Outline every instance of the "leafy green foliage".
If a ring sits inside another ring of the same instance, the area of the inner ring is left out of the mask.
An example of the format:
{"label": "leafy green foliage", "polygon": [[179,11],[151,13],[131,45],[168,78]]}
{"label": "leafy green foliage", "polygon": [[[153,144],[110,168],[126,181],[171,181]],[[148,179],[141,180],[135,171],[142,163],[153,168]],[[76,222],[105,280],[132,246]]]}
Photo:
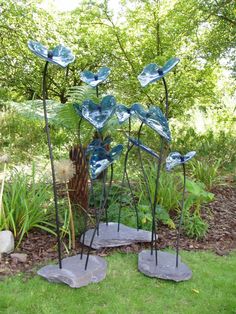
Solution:
{"label": "leafy green foliage", "polygon": [[18,241],[17,245],[20,244],[25,234],[27,234],[32,228],[36,227],[51,233],[54,234],[54,225],[49,222],[52,214],[52,209],[50,206],[51,194],[49,191],[48,185],[40,177],[39,181],[36,181],[34,165],[33,165],[31,176],[20,172],[13,171],[11,174],[10,180],[5,183],[3,198],[3,212],[0,218],[0,230],[4,229],[11,230]]}
{"label": "leafy green foliage", "polygon": [[206,186],[207,190],[211,190],[213,186],[220,182],[219,173],[219,169],[221,162],[221,160],[209,162],[199,161],[200,160],[195,160],[191,162],[192,172],[192,174],[197,181],[201,181]]}
{"label": "leafy green foliage", "polygon": [[199,182],[195,182],[191,180],[187,179],[186,182],[186,186],[187,196],[185,200],[184,207],[184,217],[183,222],[185,233],[190,237],[198,239],[202,238],[205,236],[208,229],[208,223],[202,219],[201,214],[201,206],[210,202],[214,199],[214,194],[206,191],[203,183]]}

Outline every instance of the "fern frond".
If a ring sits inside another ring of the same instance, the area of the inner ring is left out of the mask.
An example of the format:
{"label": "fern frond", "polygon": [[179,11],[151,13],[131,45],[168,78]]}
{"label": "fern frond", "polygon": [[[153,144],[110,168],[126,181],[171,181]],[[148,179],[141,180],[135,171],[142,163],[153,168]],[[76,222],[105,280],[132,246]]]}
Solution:
{"label": "fern frond", "polygon": [[[44,115],[43,104],[42,100],[30,100],[32,101],[27,101],[20,103],[14,102],[10,102],[8,103],[9,107],[14,109],[15,110],[20,114],[25,117],[30,118],[28,119],[44,120]],[[52,100],[47,100],[46,102],[47,108],[47,112],[48,118],[51,123],[56,122],[58,113],[61,109],[63,106],[63,104],[56,102]]]}
{"label": "fern frond", "polygon": [[87,99],[90,99],[94,101],[94,102],[98,102],[98,100],[96,96],[96,91],[95,89],[90,87],[91,86],[84,85],[82,86],[74,86],[69,89],[68,93],[67,97],[68,95],[69,102],[75,103],[73,102],[80,104]]}

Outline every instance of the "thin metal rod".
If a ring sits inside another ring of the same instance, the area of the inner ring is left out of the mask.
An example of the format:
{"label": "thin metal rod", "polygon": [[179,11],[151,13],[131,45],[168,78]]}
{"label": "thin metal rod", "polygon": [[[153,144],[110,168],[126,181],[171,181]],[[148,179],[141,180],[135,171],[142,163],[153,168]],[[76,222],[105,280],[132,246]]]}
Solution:
{"label": "thin metal rod", "polygon": [[[153,237],[154,235],[156,239],[156,234],[157,230],[155,219],[156,214],[157,200],[159,189],[159,183],[161,167],[163,157],[164,149],[164,139],[165,138],[161,137],[160,150],[160,155],[158,163],[157,173],[156,178],[155,189],[153,207],[153,212],[152,231],[152,235],[151,250],[151,254],[153,254]],[[163,76],[162,81],[164,86],[165,92],[165,116],[168,121],[169,108],[169,104],[168,93],[167,85],[164,77]],[[158,263],[157,248],[157,244],[155,239],[155,254],[156,266]]]}
{"label": "thin metal rod", "polygon": [[185,165],[184,163],[182,164],[183,168],[183,175],[184,177],[183,192],[181,206],[181,211],[179,223],[178,228],[177,234],[176,251],[176,267],[178,267],[179,258],[179,249],[180,235],[182,222],[183,218],[184,204],[186,188],[186,172]]}
{"label": "thin metal rod", "polygon": [[108,225],[108,217],[107,202],[108,198],[111,188],[113,179],[114,169],[113,164],[111,164],[110,169],[111,169],[110,174],[110,179],[108,189],[107,188],[105,197],[104,201],[103,208],[105,208],[105,209],[106,225]]}
{"label": "thin metal rod", "polygon": [[165,92],[165,116],[168,121],[169,111],[169,102],[168,93],[167,84],[165,79],[163,76],[162,81],[164,86]]}
{"label": "thin metal rod", "polygon": [[102,173],[102,191],[100,199],[99,211],[101,212],[104,207],[105,200],[106,196],[106,182],[107,174],[107,170],[105,169]]}
{"label": "thin metal rod", "polygon": [[99,93],[98,84],[96,87],[96,97],[98,98],[99,97]]}
{"label": "thin metal rod", "polygon": [[[153,212],[152,231],[152,239],[151,248],[152,246],[151,252],[152,254],[153,246],[153,233],[155,237],[156,232],[156,225],[155,221],[156,213],[157,201],[159,185],[160,174],[162,161],[163,157],[164,147],[164,139],[162,138],[161,137],[160,155],[160,157],[158,161],[157,173],[156,177],[155,188],[154,198],[153,207]],[[157,257],[157,245],[155,240],[155,253],[156,265],[158,264]]]}
{"label": "thin metal rod", "polygon": [[[152,209],[152,201],[151,192],[149,186],[147,175],[144,168],[142,156],[141,151],[140,145],[139,144],[138,149],[139,159],[144,179],[146,191],[149,199],[149,202]],[[140,136],[143,124],[143,122],[142,122],[138,132],[138,143],[140,143]]]}
{"label": "thin metal rod", "polygon": [[81,116],[78,124],[78,141],[81,146],[81,126],[83,118]]}
{"label": "thin metal rod", "polygon": [[58,204],[57,195],[56,182],[54,164],[54,160],[51,142],[50,131],[48,121],[46,103],[46,78],[47,74],[48,62],[46,62],[45,65],[43,73],[43,79],[42,83],[43,91],[43,104],[45,123],[45,127],[47,136],[47,140],[51,165],[52,177],[53,188],[54,198],[55,212],[56,226],[57,242],[58,258],[59,266],[60,270],[62,268],[61,255],[61,245],[60,232],[59,215]]}
{"label": "thin metal rod", "polygon": [[83,258],[83,254],[85,245],[85,234],[87,230],[87,218],[88,214],[86,213],[85,212],[84,223],[84,232],[82,238],[82,246],[80,258],[82,259]]}
{"label": "thin metal rod", "polygon": [[98,216],[98,221],[97,219],[96,225],[93,232],[91,240],[90,239],[90,244],[88,249],[86,261],[85,266],[85,270],[87,270],[88,263],[90,254],[93,241],[97,230],[100,222],[101,216],[101,211]]}
{"label": "thin metal rod", "polygon": [[[83,258],[83,254],[85,245],[85,234],[87,230],[87,226],[88,214],[86,210],[85,209],[84,218],[84,232],[82,238],[82,245],[80,258],[82,259]],[[87,161],[85,151],[80,141],[80,149],[82,153],[84,162],[85,163],[87,164],[87,170],[88,176],[90,179],[90,174],[88,168],[89,167]],[[89,190],[88,204],[87,202],[88,209],[87,207],[86,209],[88,210],[90,202],[90,196],[91,194]],[[91,178],[90,180],[91,184],[92,184]],[[81,122],[81,121],[79,122],[80,124]],[[82,118],[80,119],[82,120]]]}
{"label": "thin metal rod", "polygon": [[[139,231],[139,218],[137,205],[136,205],[134,193],[132,188],[131,185],[128,174],[127,170],[125,171],[126,177],[126,178],[128,185],[131,195],[133,201],[133,205],[135,209],[136,217],[137,231]],[[131,150],[133,146],[132,146],[130,150]]]}
{"label": "thin metal rod", "polygon": [[[127,148],[124,161],[124,164],[123,173],[121,186],[123,190],[124,189],[125,181],[126,170],[128,158],[128,156],[130,144],[129,139],[127,142]],[[120,198],[119,206],[118,219],[118,228],[117,230],[119,233],[120,229],[121,212],[121,201],[122,193],[120,193],[121,197]],[[130,137],[131,131],[131,119],[129,116],[129,122],[128,137]]]}
{"label": "thin metal rod", "polygon": [[88,250],[85,266],[85,271],[87,268],[87,267],[89,259],[90,253],[92,246],[93,241],[97,230],[98,230],[101,217],[101,216],[103,212],[104,206],[103,208],[104,202],[102,202],[103,198],[104,196],[105,198],[106,188],[106,171],[103,171],[103,192],[100,200],[100,204],[99,213],[97,217],[96,223],[96,227],[94,229],[92,237],[90,241],[90,244]]}

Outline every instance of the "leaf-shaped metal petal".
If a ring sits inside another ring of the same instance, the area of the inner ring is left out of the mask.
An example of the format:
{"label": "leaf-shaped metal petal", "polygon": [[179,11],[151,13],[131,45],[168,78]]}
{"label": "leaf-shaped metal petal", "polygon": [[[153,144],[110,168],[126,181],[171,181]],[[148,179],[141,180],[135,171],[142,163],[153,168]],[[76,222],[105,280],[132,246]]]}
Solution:
{"label": "leaf-shaped metal petal", "polygon": [[50,62],[56,65],[58,65],[62,67],[66,67],[66,66],[74,61],[75,57],[72,53],[70,49],[61,45],[56,46],[53,50],[49,50],[39,42],[30,40],[28,43],[29,48],[33,53],[46,61]]}
{"label": "leaf-shaped metal petal", "polygon": [[163,77],[177,65],[180,60],[178,60],[180,59],[175,57],[168,60],[163,67],[161,67],[158,65],[154,63],[152,63],[146,66],[140,74],[139,73],[138,79],[142,87],[144,87],[148,85],[149,84],[161,79]]}
{"label": "leaf-shaped metal petal", "polygon": [[99,148],[94,151],[92,157],[91,155],[90,163],[91,179],[96,179],[99,174],[103,171],[110,165],[120,158],[121,154],[123,150],[123,145],[117,145],[117,146],[113,148],[110,152],[108,152],[103,148]]}
{"label": "leaf-shaped metal petal", "polygon": [[52,52],[53,56],[52,59],[52,63],[60,65],[62,67],[66,67],[66,66],[74,61],[75,57],[72,53],[70,49],[61,45],[59,45],[55,47]]}
{"label": "leaf-shaped metal petal", "polygon": [[159,159],[159,155],[151,149],[145,145],[143,144],[142,143],[139,139],[139,141],[133,138],[129,137],[129,141],[134,145],[141,148],[144,151],[148,153],[154,157],[158,159]]}
{"label": "leaf-shaped metal petal", "polygon": [[171,136],[167,120],[159,107],[152,107],[147,111],[139,104],[133,104],[131,108],[131,112],[134,112],[141,121],[150,127],[163,137],[168,141],[171,141]]}
{"label": "leaf-shaped metal petal", "polygon": [[121,124],[127,120],[130,116],[131,115],[130,108],[128,108],[125,106],[121,104],[119,105],[117,105],[116,109],[116,113],[119,123]]}
{"label": "leaf-shaped metal petal", "polygon": [[99,69],[99,70],[95,75],[93,72],[89,71],[86,70],[86,71],[81,72],[80,77],[82,81],[88,84],[92,87],[96,87],[99,84],[106,80],[110,73],[110,69],[107,67],[103,67]]}
{"label": "leaf-shaped metal petal", "polygon": [[166,160],[166,169],[169,171],[174,167],[178,165],[183,164],[187,162],[194,157],[196,153],[195,151],[190,151],[192,152],[188,152],[186,155],[182,155],[178,152],[174,152],[170,153]]}
{"label": "leaf-shaped metal petal", "polygon": [[104,97],[99,105],[95,104],[92,100],[87,100],[83,102],[82,107],[82,116],[88,121],[95,127],[99,130],[103,128],[107,121],[111,118],[114,113],[116,109],[116,102],[114,97],[109,95],[108,95]]}
{"label": "leaf-shaped metal petal", "polygon": [[112,142],[112,138],[111,137],[107,137],[103,140],[99,139],[95,139],[87,146],[85,154],[87,155],[91,153],[95,150],[99,148],[104,148],[104,150],[107,146],[108,145]]}

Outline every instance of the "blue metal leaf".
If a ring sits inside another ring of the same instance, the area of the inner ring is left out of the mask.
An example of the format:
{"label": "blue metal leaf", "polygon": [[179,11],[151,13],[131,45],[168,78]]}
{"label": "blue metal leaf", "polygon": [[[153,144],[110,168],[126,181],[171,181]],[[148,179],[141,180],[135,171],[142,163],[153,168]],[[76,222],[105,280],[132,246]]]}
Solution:
{"label": "blue metal leaf", "polygon": [[81,72],[80,77],[82,81],[88,84],[92,87],[96,87],[99,84],[106,80],[110,73],[110,69],[107,67],[103,67],[99,69],[99,70],[95,75],[93,72],[89,71],[86,70],[86,71]]}
{"label": "blue metal leaf", "polygon": [[91,177],[93,180],[97,178],[102,171],[104,171],[107,167],[113,163],[118,159],[119,159],[123,150],[123,145],[120,144],[115,147],[109,152],[108,152],[103,148],[99,148],[95,150],[94,150],[93,154],[90,159],[90,167]]}
{"label": "blue metal leaf", "polygon": [[99,105],[95,104],[92,100],[85,100],[82,105],[82,116],[96,128],[99,130],[103,128],[106,123],[112,116],[115,112],[116,108],[116,102],[114,97],[110,95],[108,95],[104,97]]}
{"label": "blue metal leaf", "polygon": [[119,123],[120,124],[121,124],[127,120],[127,118],[128,120],[131,114],[130,109],[125,106],[121,104],[119,105],[117,105],[116,109],[116,113]]}
{"label": "blue metal leaf", "polygon": [[158,65],[154,63],[152,63],[146,66],[138,77],[138,79],[142,87],[144,87],[151,83],[155,82],[159,80],[163,77],[170,71],[179,63],[180,59],[175,57],[168,60],[163,67],[161,67]]}
{"label": "blue metal leaf", "polygon": [[28,46],[29,48],[33,53],[46,61],[50,62],[56,65],[58,65],[64,68],[66,66],[74,61],[75,57],[72,53],[70,49],[61,45],[56,46],[53,50],[49,50],[39,42],[30,40],[29,42],[28,40]]}
{"label": "blue metal leaf", "polygon": [[112,141],[112,138],[108,136],[104,140],[100,139],[94,139],[87,147],[85,153],[87,155],[91,153],[95,150],[102,147],[103,148],[105,149]]}
{"label": "blue metal leaf", "polygon": [[192,152],[188,152],[186,155],[182,155],[178,152],[174,152],[170,153],[166,160],[166,170],[170,171],[172,168],[178,165],[183,164],[187,162],[194,157],[196,153],[195,151],[190,151]]}
{"label": "blue metal leaf", "polygon": [[147,112],[139,103],[132,105],[131,110],[131,112],[136,114],[139,119],[145,124],[152,128],[154,130],[160,135],[170,142],[171,140],[171,136],[167,120],[159,107],[151,107]]}
{"label": "blue metal leaf", "polygon": [[159,155],[151,149],[145,145],[143,144],[142,143],[139,139],[139,141],[133,138],[129,137],[129,141],[134,145],[137,147],[139,147],[144,151],[148,153],[154,157],[158,159],[159,159]]}

